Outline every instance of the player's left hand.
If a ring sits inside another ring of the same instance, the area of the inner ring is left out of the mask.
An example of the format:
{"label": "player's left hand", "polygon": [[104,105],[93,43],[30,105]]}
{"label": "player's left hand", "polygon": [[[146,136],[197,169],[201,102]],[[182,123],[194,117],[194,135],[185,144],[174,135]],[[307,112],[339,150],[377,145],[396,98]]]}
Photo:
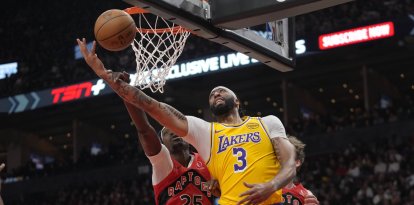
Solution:
{"label": "player's left hand", "polygon": [[243,182],[246,187],[251,188],[241,194],[240,193],[240,197],[246,197],[242,199],[242,200],[238,202],[238,205],[245,204],[249,205],[252,204],[258,204],[264,201],[270,197],[275,191],[270,183],[254,184],[249,184],[245,182]]}
{"label": "player's left hand", "polygon": [[89,52],[89,48],[88,50],[86,40],[85,38],[81,39],[83,40],[77,39],[77,42],[80,48],[80,50],[86,62],[99,77],[101,77],[104,73],[105,75],[106,70],[102,62],[98,57],[96,53],[96,41],[93,41],[92,49]]}
{"label": "player's left hand", "polygon": [[309,194],[305,196],[304,205],[319,205],[319,202],[317,198],[313,194]]}

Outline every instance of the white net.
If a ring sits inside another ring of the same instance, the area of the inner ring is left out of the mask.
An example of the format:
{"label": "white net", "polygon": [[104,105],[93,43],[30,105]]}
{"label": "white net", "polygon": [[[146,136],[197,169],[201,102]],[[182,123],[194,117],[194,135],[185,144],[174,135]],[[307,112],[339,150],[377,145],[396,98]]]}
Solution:
{"label": "white net", "polygon": [[137,27],[137,34],[136,38],[132,44],[132,47],[135,53],[137,66],[136,68],[137,72],[135,86],[139,86],[140,89],[150,88],[152,92],[159,92],[163,93],[163,87],[165,84],[166,78],[170,71],[171,67],[175,64],[177,59],[181,54],[185,45],[186,40],[190,34],[185,28],[176,25],[158,16],[149,14],[142,14],[140,13],[138,18]]}

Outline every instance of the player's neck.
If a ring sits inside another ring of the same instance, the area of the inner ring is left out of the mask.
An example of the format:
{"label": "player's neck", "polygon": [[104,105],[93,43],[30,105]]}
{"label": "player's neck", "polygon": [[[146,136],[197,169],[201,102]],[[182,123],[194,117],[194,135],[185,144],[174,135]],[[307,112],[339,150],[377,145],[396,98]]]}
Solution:
{"label": "player's neck", "polygon": [[182,165],[185,167],[189,167],[188,166],[191,160],[191,155],[188,150],[183,149],[183,150],[178,151],[174,153],[171,153],[171,154],[174,158],[176,160]]}
{"label": "player's neck", "polygon": [[217,122],[223,123],[226,124],[239,124],[243,122],[238,113],[237,112],[233,113],[235,112],[231,113],[227,114],[229,115],[216,116]]}

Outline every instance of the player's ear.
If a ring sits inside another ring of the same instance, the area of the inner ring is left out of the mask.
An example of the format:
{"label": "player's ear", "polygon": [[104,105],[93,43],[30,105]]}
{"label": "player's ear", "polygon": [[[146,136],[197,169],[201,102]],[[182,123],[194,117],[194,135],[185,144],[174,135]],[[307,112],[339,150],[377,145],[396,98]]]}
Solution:
{"label": "player's ear", "polygon": [[296,168],[299,168],[302,164],[303,163],[299,160],[296,160],[295,164]]}
{"label": "player's ear", "polygon": [[240,102],[238,98],[235,98],[235,102],[237,109],[240,109]]}

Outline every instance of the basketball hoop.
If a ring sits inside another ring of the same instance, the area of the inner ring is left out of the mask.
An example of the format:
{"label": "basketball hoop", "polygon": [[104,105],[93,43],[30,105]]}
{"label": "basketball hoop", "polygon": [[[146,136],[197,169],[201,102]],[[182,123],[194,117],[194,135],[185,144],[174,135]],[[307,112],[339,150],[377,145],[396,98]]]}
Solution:
{"label": "basketball hoop", "polygon": [[168,21],[161,17],[154,15],[150,15],[150,12],[137,7],[132,7],[124,10],[131,15],[138,15],[137,30],[137,36],[132,45],[135,54],[137,67],[136,66],[137,73],[135,82],[135,86],[139,86],[140,89],[150,88],[152,92],[159,92],[163,93],[163,87],[165,84],[166,78],[170,71],[171,67],[175,64],[177,59],[181,54],[185,45],[186,40],[190,34],[188,30],[180,26]]}

